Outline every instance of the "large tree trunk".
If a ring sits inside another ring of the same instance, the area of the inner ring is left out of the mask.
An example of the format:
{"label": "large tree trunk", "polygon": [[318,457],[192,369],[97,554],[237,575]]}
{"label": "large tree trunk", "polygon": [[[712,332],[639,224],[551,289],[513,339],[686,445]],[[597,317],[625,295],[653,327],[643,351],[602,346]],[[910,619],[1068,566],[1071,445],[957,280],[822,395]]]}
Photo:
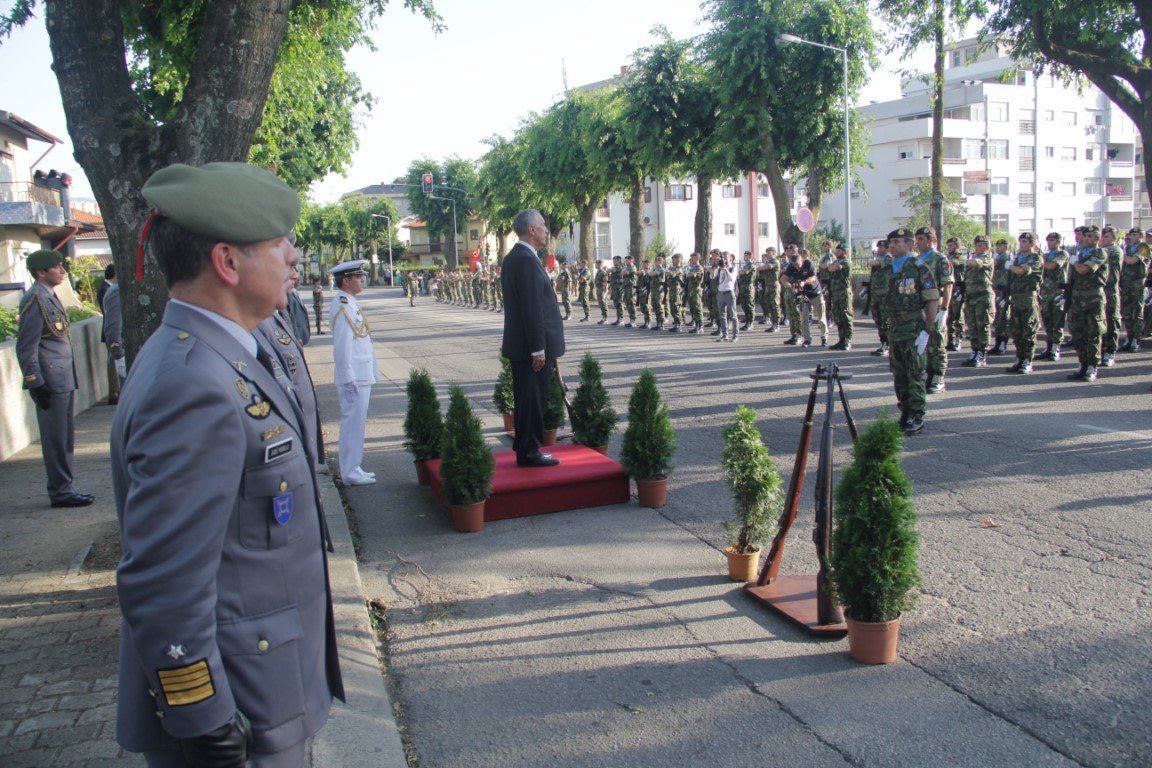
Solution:
{"label": "large tree trunk", "polygon": [[[788,187],[778,161],[773,138],[767,136],[763,149],[766,162],[765,168],[760,171],[764,176],[771,190],[777,225],[783,245],[794,243],[804,247],[806,239],[805,235],[796,225],[793,219],[789,202]],[[823,197],[823,172],[811,171],[807,178],[808,207],[812,212],[814,220],[819,220]]]}
{"label": "large tree trunk", "polygon": [[945,16],[944,0],[934,0],[934,28],[935,58],[933,84],[933,127],[932,144],[930,221],[937,234],[940,244],[944,241],[943,224],[943,124],[944,102],[943,98],[944,84],[945,52],[944,48]]}
{"label": "large tree trunk", "polygon": [[640,264],[644,250],[643,211],[644,178],[638,173],[634,173],[630,179],[631,195],[629,199],[629,253],[633,256],[635,264]]}
{"label": "large tree trunk", "polygon": [[198,51],[177,116],[171,123],[159,126],[146,114],[134,92],[127,67],[119,1],[113,0],[55,0],[43,4],[53,61],[76,158],[87,175],[103,216],[122,289],[125,345],[130,361],[161,320],[168,293],[156,263],[149,258],[143,282],[135,279],[136,246],[149,210],[139,191],[152,172],[176,162],[198,165],[214,161],[245,161],[261,120],[277,55],[286,27],[291,0],[208,0]]}
{"label": "large tree trunk", "polygon": [[593,220],[599,201],[591,200],[578,206],[578,211],[580,228],[579,249],[579,258],[586,259],[591,263],[594,259],[592,255],[594,251],[594,225]]}
{"label": "large tree trunk", "polygon": [[697,201],[694,225],[694,250],[702,256],[706,257],[711,246],[712,228],[713,219],[712,214],[712,191],[713,177],[707,173],[697,173]]}

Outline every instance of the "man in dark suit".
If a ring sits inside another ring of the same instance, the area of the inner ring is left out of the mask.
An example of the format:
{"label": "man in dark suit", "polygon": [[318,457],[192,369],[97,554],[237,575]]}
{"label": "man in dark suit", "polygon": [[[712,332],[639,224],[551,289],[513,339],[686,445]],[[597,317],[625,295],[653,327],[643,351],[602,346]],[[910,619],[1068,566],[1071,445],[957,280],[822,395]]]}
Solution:
{"label": "man in dark suit", "polygon": [[512,225],[519,240],[504,258],[501,277],[504,305],[504,324],[502,352],[511,362],[515,400],[515,436],[513,444],[519,466],[534,467],[555,466],[559,460],[540,452],[544,428],[544,413],[556,360],[564,354],[565,345],[562,321],[555,295],[537,251],[547,244],[548,231],[539,210],[527,209],[517,214]]}
{"label": "man in dark suit", "polygon": [[117,738],[128,751],[143,752],[148,766],[216,766],[220,768],[303,768],[307,741],[326,722],[333,697],[343,697],[324,544],[325,528],[315,472],[317,457],[310,419],[288,375],[252,332],[285,301],[298,255],[291,230],[299,215],[299,198],[289,186],[262,169],[239,163],[212,163],[198,168],[178,164],[156,172],[143,187],[142,196],[155,208],[150,243],[171,295],[161,325],[142,348],[126,381],[110,435],[113,483],[124,555],[117,569],[117,592],[122,613]]}

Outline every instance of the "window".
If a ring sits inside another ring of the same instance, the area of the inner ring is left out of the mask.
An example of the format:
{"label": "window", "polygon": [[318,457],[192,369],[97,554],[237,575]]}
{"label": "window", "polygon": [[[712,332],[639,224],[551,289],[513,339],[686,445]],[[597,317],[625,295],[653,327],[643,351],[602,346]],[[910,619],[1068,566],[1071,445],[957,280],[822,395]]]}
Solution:
{"label": "window", "polygon": [[652,190],[650,186],[645,186],[644,191],[644,203],[652,203]]}
{"label": "window", "polygon": [[1008,214],[993,214],[990,219],[991,229],[994,231],[1005,231],[1009,230],[1009,219]]}
{"label": "window", "polygon": [[1035,184],[1032,182],[1017,182],[1019,198],[1018,203],[1021,208],[1035,208]]}
{"label": "window", "polygon": [[984,122],[985,118],[985,111],[983,103],[980,103],[971,105],[970,110],[970,120],[973,122]]}
{"label": "window", "polygon": [[1008,159],[1009,155],[1009,144],[1008,140],[989,140],[989,155],[990,159]]}
{"label": "window", "polygon": [[915,146],[911,144],[898,145],[898,156],[900,160],[907,160],[915,158]]}
{"label": "window", "polygon": [[962,148],[964,158],[969,159],[984,159],[984,141],[979,139],[965,139]]}
{"label": "window", "polygon": [[1054,193],[1055,189],[1054,182],[1048,181],[1043,183],[1043,191],[1046,193]]}
{"label": "window", "polygon": [[1104,190],[1102,180],[1098,178],[1093,178],[1084,180],[1084,195],[1098,195],[1103,194]]}
{"label": "window", "polygon": [[898,185],[899,195],[902,198],[908,197],[912,190],[916,185],[915,183],[902,183]]}
{"label": "window", "polygon": [[1088,161],[1093,161],[1096,156],[1096,145],[1090,143],[1085,149],[1084,155],[1084,159]]}
{"label": "window", "polygon": [[680,184],[670,184],[665,189],[665,200],[684,201],[693,199],[692,188],[690,185]]}
{"label": "window", "polygon": [[611,260],[611,226],[610,222],[594,222],[595,229],[594,234],[595,241],[594,246],[595,258]]}
{"label": "window", "polygon": [[1023,144],[1018,147],[1019,161],[1019,169],[1027,171],[1035,169],[1034,146]]}
{"label": "window", "polygon": [[1061,197],[1076,197],[1076,182],[1061,182],[1059,188]]}
{"label": "window", "polygon": [[1074,111],[1062,111],[1060,115],[1060,125],[1073,126],[1077,125],[1077,113]]}
{"label": "window", "polygon": [[759,222],[759,237],[770,237],[770,222]]}
{"label": "window", "polygon": [[761,181],[758,185],[757,193],[759,198],[765,198],[770,197],[770,190],[769,186],[767,182]]}
{"label": "window", "polygon": [[1042,220],[1043,222],[1043,228],[1046,232],[1051,232],[1054,228],[1054,219],[1050,218],[1046,218]]}
{"label": "window", "polygon": [[960,50],[953,50],[952,53],[952,67],[960,67],[962,64],[962,54]]}
{"label": "window", "polygon": [[1055,119],[1055,114],[1053,110],[1043,110],[1043,119],[1047,122],[1053,122]]}
{"label": "window", "polygon": [[988,118],[990,122],[1008,122],[1008,102],[988,102]]}
{"label": "window", "polygon": [[1046,146],[1044,149],[1044,156],[1047,158],[1055,158],[1055,148],[1052,146]]}
{"label": "window", "polygon": [[1091,109],[1087,111],[1087,124],[1095,126],[1105,126],[1103,111],[1099,110],[1093,110]]}
{"label": "window", "polygon": [[1098,212],[1089,211],[1085,212],[1084,221],[1085,225],[1091,225],[1102,226],[1102,214]]}
{"label": "window", "polygon": [[479,229],[470,229],[469,236],[470,241],[477,241],[479,238]]}
{"label": "window", "polygon": [[724,234],[728,236],[732,236],[736,234],[736,225],[733,223],[725,223],[723,226]]}
{"label": "window", "polygon": [[742,196],[742,189],[740,185],[731,185],[727,184],[722,186],[722,198],[738,198]]}
{"label": "window", "polygon": [[1022,121],[1035,121],[1035,114],[1036,114],[1034,109],[1020,109],[1019,112],[1020,114],[1019,119]]}
{"label": "window", "polygon": [[1075,147],[1067,146],[1063,146],[1060,150],[1060,159],[1066,161],[1075,161],[1077,158],[1077,152]]}
{"label": "window", "polygon": [[991,177],[990,194],[995,195],[1007,196],[1009,193],[1009,181],[1008,177]]}

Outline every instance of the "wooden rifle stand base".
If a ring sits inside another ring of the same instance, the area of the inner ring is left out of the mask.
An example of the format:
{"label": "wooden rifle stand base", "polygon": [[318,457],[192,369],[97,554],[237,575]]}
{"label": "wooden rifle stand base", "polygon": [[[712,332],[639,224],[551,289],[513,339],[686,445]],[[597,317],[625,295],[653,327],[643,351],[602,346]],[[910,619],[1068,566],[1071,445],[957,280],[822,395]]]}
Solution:
{"label": "wooden rifle stand base", "polygon": [[[756,582],[745,585],[746,594],[772,611],[816,637],[839,638],[848,633],[841,609],[836,603],[828,584],[828,553],[830,548],[832,512],[832,474],[834,395],[837,391],[851,436],[855,441],[857,433],[841,380],[852,378],[850,374],[841,374],[836,364],[827,367],[819,364],[811,376],[812,384],[784,510],[780,519],[779,532],[773,541],[768,558]],[[796,518],[810,446],[817,393],[821,380],[827,383],[825,418],[822,431],[816,486],[816,525],[814,536],[820,568],[818,574],[778,576],[786,538]]]}

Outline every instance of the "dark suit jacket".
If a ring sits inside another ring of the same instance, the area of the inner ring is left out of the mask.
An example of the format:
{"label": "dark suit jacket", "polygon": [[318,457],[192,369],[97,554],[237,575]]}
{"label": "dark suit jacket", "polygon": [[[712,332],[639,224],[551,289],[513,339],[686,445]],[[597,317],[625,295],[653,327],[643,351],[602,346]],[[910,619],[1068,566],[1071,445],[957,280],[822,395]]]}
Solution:
{"label": "dark suit jacket", "polygon": [[256,752],[277,752],[315,733],[326,722],[332,695],[342,696],[313,454],[299,408],[265,368],[225,329],[188,307],[169,302],[162,325],[141,349],[122,392],[111,433],[112,475],[124,555],[116,576],[122,617],[117,735],[121,744],[133,752],[177,748],[176,739],[202,734],[227,721],[238,707],[253,722]]}
{"label": "dark suit jacket", "polygon": [[504,326],[502,352],[510,360],[530,360],[533,352],[544,350],[546,359],[557,359],[565,353],[563,324],[555,294],[542,264],[527,246],[517,243],[504,258],[501,277],[504,306]]}

